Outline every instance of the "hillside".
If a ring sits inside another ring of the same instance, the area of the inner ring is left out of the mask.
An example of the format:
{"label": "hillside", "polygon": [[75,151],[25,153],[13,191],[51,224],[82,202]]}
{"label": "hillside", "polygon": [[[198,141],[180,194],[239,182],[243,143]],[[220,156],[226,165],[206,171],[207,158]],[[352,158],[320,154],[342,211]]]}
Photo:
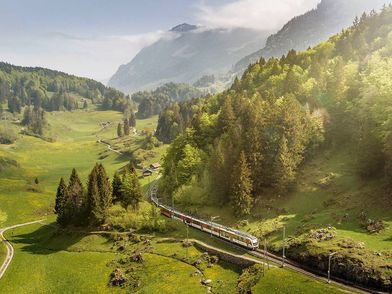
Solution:
{"label": "hillside", "polygon": [[204,94],[201,90],[187,84],[182,84],[168,83],[159,87],[153,91],[149,91],[137,92],[131,95],[131,99],[135,102],[139,104],[138,108],[137,117],[143,119],[148,118],[154,115],[158,115],[162,110],[171,104],[175,102],[179,102],[189,100],[193,98],[198,98]]}
{"label": "hillside", "polygon": [[[390,68],[392,61],[392,52],[390,47],[392,27],[392,5],[378,13],[372,12],[354,21],[353,26],[310,49],[302,52],[291,51],[281,58],[261,59],[247,69],[241,79],[237,79],[229,90],[214,96],[172,106],[161,114],[156,134],[168,138],[182,126],[180,134],[172,143],[165,158],[163,177],[160,184],[160,194],[168,199],[174,198],[187,208],[194,206],[204,212],[206,205],[216,206],[220,212],[224,206],[239,224],[245,218],[257,224],[251,229],[262,238],[269,238],[277,252],[283,247],[278,238],[283,224],[291,228],[287,245],[292,257],[325,271],[329,252],[337,250],[340,264],[347,265],[335,268],[340,276],[364,285],[390,291],[392,257],[390,237],[392,203],[391,196],[392,160],[391,135],[391,99]],[[277,216],[267,228],[259,221],[266,216],[265,209]],[[287,210],[292,194],[301,194],[302,200]],[[305,213],[297,204],[308,205]],[[315,177],[315,169],[323,171]]]}
{"label": "hillside", "polygon": [[191,84],[197,81],[201,76],[227,72],[236,61],[263,46],[267,37],[271,32],[263,32],[246,29],[235,29],[231,30],[223,29],[210,29],[184,24],[174,28],[168,32],[166,36],[150,46],[143,49],[128,64],[122,65],[110,80],[109,85],[125,92],[129,93],[141,90],[151,90],[168,82],[183,83],[187,83]]}
{"label": "hillside", "polygon": [[241,75],[248,65],[257,61],[262,57],[266,58],[275,57],[280,57],[292,49],[297,50],[304,50],[315,45],[351,25],[355,16],[360,16],[364,11],[368,12],[373,9],[380,9],[384,3],[388,3],[388,1],[382,0],[367,1],[347,0],[323,0],[318,4],[317,8],[294,18],[284,25],[280,31],[268,37],[265,47],[243,58],[235,64],[233,71]]}
{"label": "hillside", "polygon": [[33,105],[41,107],[46,111],[73,110],[79,108],[82,99],[88,100],[92,103],[103,104],[103,108],[108,109],[123,110],[129,106],[130,100],[124,94],[114,89],[106,87],[101,83],[91,79],[74,76],[61,72],[44,68],[36,67],[22,67],[0,62],[0,104],[7,103],[9,111],[13,113],[19,113],[25,105]]}

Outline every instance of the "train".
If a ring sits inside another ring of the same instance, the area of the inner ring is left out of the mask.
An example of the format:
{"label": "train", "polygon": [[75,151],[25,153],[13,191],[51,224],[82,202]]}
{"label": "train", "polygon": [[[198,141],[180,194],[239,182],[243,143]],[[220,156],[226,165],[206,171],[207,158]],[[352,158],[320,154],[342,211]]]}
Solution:
{"label": "train", "polygon": [[173,208],[159,203],[157,196],[157,185],[153,184],[151,187],[149,192],[151,201],[160,209],[161,214],[169,218],[175,219],[181,221],[187,225],[208,233],[222,239],[227,241],[241,246],[251,250],[255,250],[259,248],[259,242],[258,238],[247,233],[228,227],[219,224],[214,222],[202,220],[188,215],[176,210]]}

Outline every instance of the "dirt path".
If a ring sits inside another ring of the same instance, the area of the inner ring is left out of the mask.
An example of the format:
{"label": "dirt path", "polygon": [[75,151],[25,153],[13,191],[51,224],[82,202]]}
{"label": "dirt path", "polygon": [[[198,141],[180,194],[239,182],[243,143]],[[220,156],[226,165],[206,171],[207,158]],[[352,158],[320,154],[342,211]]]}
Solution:
{"label": "dirt path", "polygon": [[7,249],[7,254],[5,260],[1,266],[0,269],[0,279],[1,279],[6,271],[12,260],[14,253],[14,249],[12,245],[3,235],[5,231],[16,228],[24,226],[42,222],[42,220],[37,220],[39,221],[34,221],[15,225],[8,227],[0,229],[0,241],[4,243]]}

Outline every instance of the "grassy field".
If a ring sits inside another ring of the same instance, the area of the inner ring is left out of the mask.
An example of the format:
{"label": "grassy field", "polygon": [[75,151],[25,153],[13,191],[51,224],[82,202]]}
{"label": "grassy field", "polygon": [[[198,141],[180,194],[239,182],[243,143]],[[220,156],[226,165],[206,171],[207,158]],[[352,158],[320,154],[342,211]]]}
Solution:
{"label": "grassy field", "polygon": [[[112,111],[77,111],[71,112],[48,113],[47,118],[50,125],[48,136],[55,139],[53,143],[27,136],[21,136],[15,144],[7,146],[0,145],[0,157],[16,160],[17,164],[8,167],[0,171],[0,208],[2,212],[2,227],[43,218],[47,224],[54,222],[53,207],[56,188],[60,177],[68,178],[72,168],[75,166],[84,183],[95,162],[103,162],[109,176],[129,161],[129,157],[116,154],[110,151],[102,144],[97,143],[97,135],[118,149],[129,148],[143,158],[143,165],[148,166],[151,162],[159,161],[167,146],[162,146],[151,151],[142,150],[140,146],[143,141],[142,130],[154,131],[157,117],[137,122],[138,133],[126,138],[116,139],[117,123],[122,120],[122,114]],[[14,259],[0,283],[0,287],[4,293],[64,293],[64,288],[69,293],[114,293],[117,289],[108,287],[109,275],[115,266],[115,261],[124,257],[113,246],[113,242],[97,235],[71,234],[57,234],[55,228],[49,225],[32,225],[8,231],[5,235],[13,242],[15,249]],[[189,277],[196,269],[189,261],[184,262],[186,249],[178,242],[156,242],[162,238],[177,238],[181,240],[186,238],[186,231],[183,225],[175,223],[172,231],[164,234],[156,234],[153,241],[154,251],[146,254],[144,264],[137,272],[142,284],[139,293],[171,293],[175,291],[183,293],[205,293],[207,288],[200,283],[201,276]],[[211,268],[203,268],[203,278],[213,280],[212,286],[215,293],[233,293],[241,271],[232,265],[221,263]],[[242,251],[234,249],[218,240],[196,230],[190,229],[188,238],[195,238],[237,254],[246,254]],[[293,273],[286,272],[291,279],[297,280],[296,289],[306,289],[310,283]],[[198,257],[202,253],[192,247],[188,250],[190,259]],[[281,281],[272,279],[272,274],[270,284],[278,288]],[[102,130],[101,122],[111,122],[108,127]],[[147,184],[151,179],[147,178],[142,180],[143,185]],[[0,259],[4,252],[4,248],[0,246]],[[33,182],[38,177],[39,185]]]}
{"label": "grassy field", "polygon": [[[318,282],[299,274],[293,272],[289,270],[282,270],[278,268],[271,268],[261,280],[252,289],[253,293],[263,293],[298,294],[308,294],[341,293],[348,292],[336,288],[336,287],[327,285],[324,283]],[[282,281],[279,283],[275,282],[277,281]]]}
{"label": "grassy field", "polygon": [[0,287],[4,293],[116,293],[113,289],[107,288],[108,280],[111,269],[105,265],[118,256],[114,253],[109,251],[105,239],[98,236],[90,236],[83,238],[76,236],[65,236],[54,239],[50,239],[50,235],[54,228],[38,225],[31,226],[15,229],[6,233],[7,238],[14,244],[15,254],[13,261],[0,283]]}
{"label": "grassy field", "polygon": [[[352,155],[346,148],[338,152],[325,151],[322,155],[312,160],[305,165],[298,176],[298,182],[294,190],[286,195],[277,196],[272,194],[257,201],[255,207],[245,225],[241,225],[241,220],[235,219],[230,207],[217,207],[202,205],[187,206],[183,207],[207,219],[211,216],[219,216],[221,222],[256,235],[262,240],[267,238],[268,246],[275,251],[280,251],[282,246],[282,231],[285,226],[289,246],[304,245],[298,250],[305,250],[314,255],[328,254],[332,252],[338,252],[337,256],[346,255],[358,260],[369,268],[378,270],[386,277],[391,276],[392,254],[392,200],[383,187],[380,179],[365,181],[357,175]],[[369,233],[362,225],[360,219],[361,213],[374,220],[381,220],[386,228],[377,233]],[[336,236],[328,240],[320,241],[309,236],[309,231],[330,227]],[[288,253],[290,257],[290,247]]]}

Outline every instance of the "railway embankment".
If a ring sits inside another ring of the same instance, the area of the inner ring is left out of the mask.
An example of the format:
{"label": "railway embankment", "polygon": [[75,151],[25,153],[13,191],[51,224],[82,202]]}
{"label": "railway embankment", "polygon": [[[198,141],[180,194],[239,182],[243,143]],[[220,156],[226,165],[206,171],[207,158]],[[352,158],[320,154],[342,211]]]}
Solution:
{"label": "railway embankment", "polygon": [[196,248],[197,248],[202,251],[207,252],[211,255],[215,255],[216,256],[221,260],[225,261],[229,263],[234,264],[242,268],[246,268],[258,263],[262,263],[261,261],[232,253],[219,249],[210,246],[200,241],[196,240],[190,240]]}

